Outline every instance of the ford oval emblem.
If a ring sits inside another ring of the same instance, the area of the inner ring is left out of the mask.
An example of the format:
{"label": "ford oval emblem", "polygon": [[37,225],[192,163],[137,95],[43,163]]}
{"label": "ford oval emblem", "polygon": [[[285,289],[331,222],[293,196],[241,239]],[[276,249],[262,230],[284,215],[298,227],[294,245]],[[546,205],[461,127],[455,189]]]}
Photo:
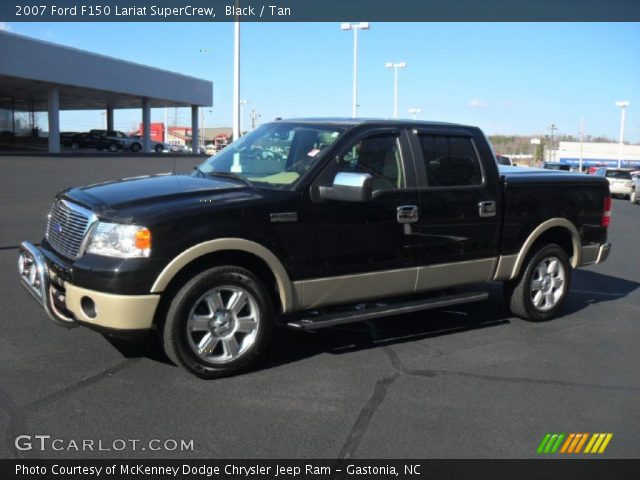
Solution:
{"label": "ford oval emblem", "polygon": [[58,234],[60,234],[62,231],[62,227],[60,223],[55,223],[53,227],[54,232]]}

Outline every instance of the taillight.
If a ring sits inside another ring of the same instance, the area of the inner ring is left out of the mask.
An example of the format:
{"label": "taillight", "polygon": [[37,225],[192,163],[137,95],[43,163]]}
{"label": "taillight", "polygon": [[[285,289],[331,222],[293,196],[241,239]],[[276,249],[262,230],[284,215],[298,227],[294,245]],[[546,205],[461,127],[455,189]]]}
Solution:
{"label": "taillight", "polygon": [[604,197],[603,206],[603,215],[601,221],[601,227],[607,228],[610,224],[611,218],[611,208],[612,204],[611,195]]}

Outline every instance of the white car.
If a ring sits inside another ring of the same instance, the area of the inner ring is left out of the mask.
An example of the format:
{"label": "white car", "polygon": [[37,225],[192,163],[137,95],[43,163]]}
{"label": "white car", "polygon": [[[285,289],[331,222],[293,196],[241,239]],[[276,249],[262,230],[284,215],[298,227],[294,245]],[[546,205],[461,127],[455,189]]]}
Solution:
{"label": "white car", "polygon": [[604,176],[609,181],[610,187],[611,196],[621,196],[625,198],[630,198],[632,193],[632,178],[630,169],[622,169],[601,167],[595,173],[595,175]]}
{"label": "white car", "polygon": [[629,197],[632,204],[640,204],[640,172],[632,172],[632,181],[630,197]]}

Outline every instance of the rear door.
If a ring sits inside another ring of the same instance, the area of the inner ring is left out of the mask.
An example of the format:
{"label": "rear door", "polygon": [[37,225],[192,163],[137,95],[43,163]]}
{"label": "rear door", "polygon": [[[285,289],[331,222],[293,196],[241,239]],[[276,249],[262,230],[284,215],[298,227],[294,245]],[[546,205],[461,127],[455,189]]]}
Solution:
{"label": "rear door", "polygon": [[410,137],[417,170],[419,189],[419,221],[412,225],[413,233],[417,238],[418,290],[444,288],[474,282],[482,282],[490,278],[494,268],[498,250],[502,204],[498,168],[486,140],[477,129],[435,129],[412,130]]}

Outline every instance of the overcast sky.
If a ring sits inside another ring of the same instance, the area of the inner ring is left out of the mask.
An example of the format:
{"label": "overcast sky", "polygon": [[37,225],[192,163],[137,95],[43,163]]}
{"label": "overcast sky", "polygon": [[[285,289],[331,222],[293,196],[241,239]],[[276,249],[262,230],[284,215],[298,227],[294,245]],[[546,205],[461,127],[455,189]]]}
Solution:
{"label": "overcast sky", "polygon": [[[420,119],[476,124],[490,134],[545,134],[550,123],[556,123],[560,133],[577,135],[582,117],[586,133],[619,138],[620,112],[614,101],[629,100],[625,139],[640,143],[640,23],[371,23],[371,30],[360,32],[359,65],[359,117],[391,117],[393,106],[393,72],[384,67],[385,62],[407,62],[407,68],[399,71],[399,116],[409,117],[408,108],[421,108]],[[242,23],[241,98],[249,100],[244,110],[244,129],[249,127],[249,112],[255,108],[263,122],[278,117],[349,116],[351,112],[353,32],[341,31],[338,22],[326,23]],[[13,23],[0,26],[17,33],[214,81],[214,108],[206,110],[206,126],[231,126],[233,51],[233,23]],[[62,130],[83,130],[102,126],[103,116],[97,112],[63,113]],[[127,131],[140,121],[139,111],[128,110],[115,113],[116,128]],[[191,115],[185,110],[178,112],[179,123],[188,124]],[[164,110],[153,110],[152,121],[163,121]],[[175,112],[169,111],[170,125]]]}

